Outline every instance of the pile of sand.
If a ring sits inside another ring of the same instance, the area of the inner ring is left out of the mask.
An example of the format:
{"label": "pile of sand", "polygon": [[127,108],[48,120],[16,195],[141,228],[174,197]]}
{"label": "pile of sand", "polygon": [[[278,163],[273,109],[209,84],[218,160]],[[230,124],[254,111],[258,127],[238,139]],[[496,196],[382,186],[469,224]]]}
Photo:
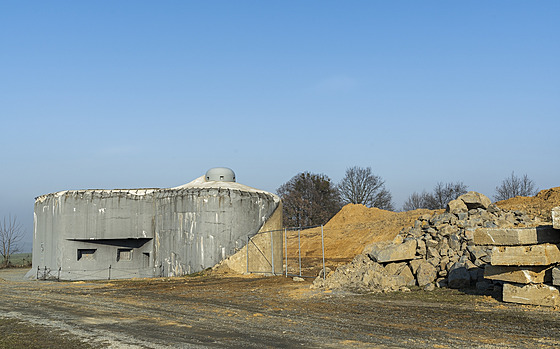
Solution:
{"label": "pile of sand", "polygon": [[554,187],[554,188],[543,190],[533,197],[525,197],[519,196],[506,200],[495,202],[498,206],[504,209],[525,211],[530,217],[538,217],[545,222],[551,222],[551,209],[554,207],[560,206],[560,187]]}
{"label": "pile of sand", "polygon": [[[418,217],[424,214],[432,215],[436,211],[424,209],[406,212],[393,212],[356,204],[348,204],[341,209],[324,227],[325,258],[342,262],[351,259],[362,252],[365,246],[374,242],[392,240],[403,228],[411,226]],[[301,230],[301,248],[303,256],[314,258],[322,257],[321,232],[320,228]],[[288,235],[288,254],[291,258],[298,250],[298,231],[290,231]]]}

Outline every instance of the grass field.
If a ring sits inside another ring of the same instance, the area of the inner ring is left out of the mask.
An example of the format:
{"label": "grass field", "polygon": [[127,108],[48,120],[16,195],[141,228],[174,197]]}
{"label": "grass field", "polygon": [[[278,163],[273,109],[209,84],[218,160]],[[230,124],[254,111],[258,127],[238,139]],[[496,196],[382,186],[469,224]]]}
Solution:
{"label": "grass field", "polygon": [[31,265],[32,255],[31,253],[18,253],[10,256],[10,262],[11,266],[16,267],[28,267]]}

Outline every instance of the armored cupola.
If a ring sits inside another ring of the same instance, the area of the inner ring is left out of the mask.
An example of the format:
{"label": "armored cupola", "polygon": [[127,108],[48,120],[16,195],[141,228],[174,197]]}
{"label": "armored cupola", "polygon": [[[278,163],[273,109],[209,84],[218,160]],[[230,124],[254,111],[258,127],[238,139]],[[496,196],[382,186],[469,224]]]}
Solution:
{"label": "armored cupola", "polygon": [[217,168],[212,168],[207,171],[205,175],[205,180],[208,181],[213,181],[232,182],[236,182],[236,179],[234,171],[229,168],[223,167],[215,167]]}

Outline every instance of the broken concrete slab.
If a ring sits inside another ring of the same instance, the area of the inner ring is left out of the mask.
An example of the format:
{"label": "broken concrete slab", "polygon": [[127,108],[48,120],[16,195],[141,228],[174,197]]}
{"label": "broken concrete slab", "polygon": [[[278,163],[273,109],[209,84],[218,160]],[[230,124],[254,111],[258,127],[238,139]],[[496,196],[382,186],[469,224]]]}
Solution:
{"label": "broken concrete slab", "polygon": [[560,243],[560,231],[548,225],[530,228],[508,228],[504,229],[498,228],[483,228],[475,230],[473,238],[476,245],[514,246],[525,245],[530,245],[548,243]]}
{"label": "broken concrete slab", "polygon": [[544,266],[527,267],[513,266],[502,266],[486,265],[484,272],[484,278],[492,280],[496,280],[521,284],[538,283],[543,283],[545,279],[545,274],[548,267]]}
{"label": "broken concrete slab", "polygon": [[482,194],[474,191],[471,191],[458,197],[458,199],[462,200],[465,204],[469,210],[479,208],[487,209],[491,202],[489,198]]}
{"label": "broken concrete slab", "polygon": [[371,246],[368,254],[371,259],[379,263],[403,261],[411,260],[415,258],[417,244],[416,240],[408,240],[400,244],[392,244],[394,243],[387,244],[375,244]]}
{"label": "broken concrete slab", "polygon": [[491,251],[490,261],[491,265],[514,266],[546,266],[560,262],[560,250],[557,245],[551,244],[538,244],[540,245],[524,246],[501,246],[493,247]]}
{"label": "broken concrete slab", "polygon": [[552,209],[552,213],[553,227],[555,229],[560,229],[560,207],[555,207]]}
{"label": "broken concrete slab", "polygon": [[422,261],[419,266],[416,272],[416,278],[419,286],[422,287],[426,286],[426,285],[431,283],[436,280],[437,276],[437,270],[432,264],[425,261]]}
{"label": "broken concrete slab", "polygon": [[503,301],[515,303],[524,304],[547,306],[553,307],[559,305],[560,297],[560,291],[555,287],[543,284],[534,284],[524,285],[505,283],[503,286]]}
{"label": "broken concrete slab", "polygon": [[447,204],[446,211],[451,213],[454,214],[458,214],[462,212],[467,212],[468,210],[467,206],[466,205],[463,201],[459,199],[454,199],[456,200],[452,200]]}
{"label": "broken concrete slab", "polygon": [[560,267],[556,267],[551,270],[552,278],[552,284],[556,286],[560,286]]}

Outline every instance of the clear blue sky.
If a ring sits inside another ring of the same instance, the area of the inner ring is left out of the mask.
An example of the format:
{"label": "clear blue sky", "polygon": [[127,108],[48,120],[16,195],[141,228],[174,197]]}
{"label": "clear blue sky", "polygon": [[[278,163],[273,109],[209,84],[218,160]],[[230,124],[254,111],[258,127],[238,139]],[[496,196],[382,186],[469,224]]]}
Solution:
{"label": "clear blue sky", "polygon": [[369,166],[385,180],[398,208],[413,191],[431,190],[437,182],[462,181],[472,189],[492,197],[496,185],[510,173],[528,174],[541,189],[560,186],[560,1],[232,1],[0,1],[0,113],[3,127],[0,139],[0,215],[16,214],[27,230],[26,241],[32,240],[34,196],[67,189],[159,187],[177,186],[190,181],[214,166],[228,166],[236,171],[238,182],[272,192],[300,171],[324,173],[338,183],[348,166]]}

